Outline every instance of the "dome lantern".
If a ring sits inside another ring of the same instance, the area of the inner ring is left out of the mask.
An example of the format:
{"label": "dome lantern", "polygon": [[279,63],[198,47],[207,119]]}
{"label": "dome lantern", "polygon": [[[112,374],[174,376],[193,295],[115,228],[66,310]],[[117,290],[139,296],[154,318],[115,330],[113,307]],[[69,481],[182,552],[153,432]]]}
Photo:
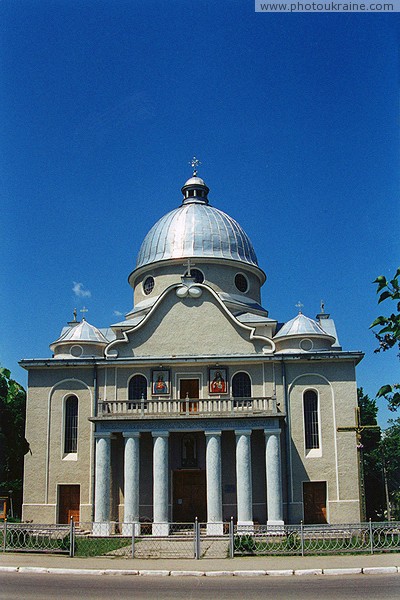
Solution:
{"label": "dome lantern", "polygon": [[204,204],[208,204],[208,195],[209,189],[205,183],[204,180],[196,176],[194,176],[189,179],[185,183],[181,190],[184,196],[182,204],[187,204],[191,202],[198,202]]}

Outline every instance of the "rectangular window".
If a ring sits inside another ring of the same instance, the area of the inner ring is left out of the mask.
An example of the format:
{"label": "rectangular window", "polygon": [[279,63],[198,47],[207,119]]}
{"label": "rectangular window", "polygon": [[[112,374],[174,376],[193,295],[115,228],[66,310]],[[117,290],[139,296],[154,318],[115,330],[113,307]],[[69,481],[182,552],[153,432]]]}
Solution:
{"label": "rectangular window", "polygon": [[65,426],[64,447],[64,451],[66,454],[73,453],[77,453],[77,445],[78,423],[78,400],[75,396],[71,396],[67,398],[65,405]]}
{"label": "rectangular window", "polygon": [[318,400],[317,395],[313,390],[309,390],[304,393],[304,414],[305,436],[305,444],[306,450],[319,449],[319,434],[318,411]]}

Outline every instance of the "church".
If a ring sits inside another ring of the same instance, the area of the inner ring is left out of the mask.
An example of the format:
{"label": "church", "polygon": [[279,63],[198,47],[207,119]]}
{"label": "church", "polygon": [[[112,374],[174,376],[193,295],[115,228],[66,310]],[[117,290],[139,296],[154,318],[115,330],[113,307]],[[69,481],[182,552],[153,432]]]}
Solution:
{"label": "church", "polygon": [[182,187],[183,199],[151,228],[140,247],[135,268],[127,279],[133,290],[133,307],[123,320],[103,329],[75,316],[50,345],[52,357],[20,361],[29,372],[26,434],[32,453],[25,457],[23,520],[41,523],[95,522],[105,536],[116,522],[121,523],[121,531],[127,533],[144,522],[152,523],[154,535],[168,535],[169,523],[189,523],[198,518],[210,535],[222,533],[224,523],[233,517],[239,527],[252,527],[257,523],[280,527],[286,523],[348,523],[360,521],[360,498],[356,433],[339,431],[337,427],[353,427],[357,396],[355,369],[363,354],[341,348],[333,319],[322,307],[315,319],[300,312],[282,324],[262,306],[261,288],[266,279],[248,235],[234,219],[209,203],[209,188],[198,174],[195,160],[193,174]]}

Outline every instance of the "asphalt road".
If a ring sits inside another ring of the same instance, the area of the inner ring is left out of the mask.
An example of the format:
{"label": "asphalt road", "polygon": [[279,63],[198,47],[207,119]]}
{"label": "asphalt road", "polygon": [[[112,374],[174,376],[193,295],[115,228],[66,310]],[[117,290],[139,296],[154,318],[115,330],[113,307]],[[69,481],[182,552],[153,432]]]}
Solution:
{"label": "asphalt road", "polygon": [[87,600],[133,598],[137,600],[155,599],[160,600],[177,599],[194,600],[207,600],[214,598],[225,600],[243,599],[322,600],[359,599],[368,600],[375,599],[396,600],[400,599],[400,575],[311,576],[269,577],[170,577],[67,575],[8,573],[0,573],[0,600],[41,600],[57,598],[61,600],[76,598]]}

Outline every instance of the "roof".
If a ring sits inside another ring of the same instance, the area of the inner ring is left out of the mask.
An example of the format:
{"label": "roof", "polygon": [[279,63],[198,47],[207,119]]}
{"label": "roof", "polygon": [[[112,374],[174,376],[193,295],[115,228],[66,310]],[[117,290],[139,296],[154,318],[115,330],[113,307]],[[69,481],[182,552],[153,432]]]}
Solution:
{"label": "roof", "polygon": [[218,295],[224,303],[235,304],[244,308],[249,308],[253,310],[261,311],[267,315],[269,313],[260,304],[253,299],[248,297],[244,295],[233,294],[224,292],[219,292]]}
{"label": "roof", "polygon": [[205,186],[206,188],[206,185],[203,179],[199,177],[195,176],[193,176],[187,180],[183,187],[195,185],[193,186]]}
{"label": "roof", "polygon": [[290,336],[295,336],[314,335],[333,337],[325,331],[316,321],[300,313],[294,318],[283,325],[282,327],[274,337],[274,339]]}
{"label": "roof", "polygon": [[248,312],[246,312],[236,315],[235,315],[237,319],[238,320],[243,323],[247,323],[268,324],[275,324],[276,322],[275,320],[270,318],[267,316],[260,315]]}
{"label": "roof", "polygon": [[50,349],[62,343],[80,342],[102,344],[108,344],[108,341],[101,331],[96,327],[92,325],[85,320],[82,320],[79,324],[68,328],[62,332],[61,336],[50,345]]}
{"label": "roof", "polygon": [[[258,261],[252,243],[243,229],[233,218],[216,208],[210,206],[206,197],[185,197],[182,205],[163,216],[150,230],[142,243],[137,259],[136,268],[156,262],[170,259],[196,257],[229,259],[246,263],[258,267]],[[187,181],[183,189],[190,184],[209,190],[200,178],[194,177]]]}

